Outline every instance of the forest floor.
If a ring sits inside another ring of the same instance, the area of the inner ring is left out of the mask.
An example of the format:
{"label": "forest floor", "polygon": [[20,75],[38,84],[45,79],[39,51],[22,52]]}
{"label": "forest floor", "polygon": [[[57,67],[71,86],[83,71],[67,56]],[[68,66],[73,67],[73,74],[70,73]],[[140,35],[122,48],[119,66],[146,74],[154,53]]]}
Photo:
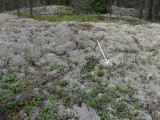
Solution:
{"label": "forest floor", "polygon": [[[40,21],[29,18],[23,18],[17,19],[15,15],[0,14],[0,97],[0,101],[4,107],[8,118],[12,120],[102,120],[159,120],[160,116],[160,29],[159,24],[134,25],[113,23],[95,22],[80,22],[70,21],[56,22]],[[97,40],[99,41],[110,64],[105,64],[105,62],[99,47],[97,44]]]}

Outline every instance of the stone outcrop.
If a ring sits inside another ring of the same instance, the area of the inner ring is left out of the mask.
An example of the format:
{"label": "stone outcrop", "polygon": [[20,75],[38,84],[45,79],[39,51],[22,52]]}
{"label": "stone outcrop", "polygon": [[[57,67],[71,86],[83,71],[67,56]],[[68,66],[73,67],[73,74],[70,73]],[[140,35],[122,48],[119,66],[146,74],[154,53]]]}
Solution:
{"label": "stone outcrop", "polygon": [[112,7],[112,14],[116,15],[125,16],[138,17],[139,17],[140,12],[137,10],[133,8],[124,8],[113,6]]}
{"label": "stone outcrop", "polygon": [[[73,8],[72,7],[60,6],[55,5],[51,5],[51,6],[35,7],[33,9],[33,14],[40,15],[52,15],[67,14],[73,14]],[[20,12],[24,14],[29,14],[30,12],[29,8],[22,8],[21,7]],[[12,13],[16,14],[18,12],[15,10],[10,13]]]}

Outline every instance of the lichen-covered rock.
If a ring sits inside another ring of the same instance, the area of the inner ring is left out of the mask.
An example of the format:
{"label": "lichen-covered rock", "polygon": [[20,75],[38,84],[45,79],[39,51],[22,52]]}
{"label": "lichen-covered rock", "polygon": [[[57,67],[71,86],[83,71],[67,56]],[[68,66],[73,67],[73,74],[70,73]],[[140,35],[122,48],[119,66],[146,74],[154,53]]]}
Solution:
{"label": "lichen-covered rock", "polygon": [[139,11],[134,9],[135,8],[122,8],[114,6],[112,6],[112,13],[116,15],[129,16],[135,17],[139,17]]}
{"label": "lichen-covered rock", "polygon": [[[51,15],[66,14],[73,14],[73,10],[72,7],[61,6],[53,5],[51,6],[38,7],[34,7],[33,10],[33,14],[37,14],[44,15],[44,14]],[[27,8],[24,8],[20,9],[20,12],[23,13],[28,13],[29,15],[29,9]],[[12,11],[11,13],[16,14],[16,11]]]}

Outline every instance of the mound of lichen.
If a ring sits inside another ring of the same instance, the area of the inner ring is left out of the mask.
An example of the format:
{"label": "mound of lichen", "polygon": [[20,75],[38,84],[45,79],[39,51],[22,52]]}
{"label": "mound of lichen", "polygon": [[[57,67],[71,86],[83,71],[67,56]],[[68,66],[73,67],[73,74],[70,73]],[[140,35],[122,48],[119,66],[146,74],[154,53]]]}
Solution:
{"label": "mound of lichen", "polygon": [[[79,23],[71,21],[72,22],[57,22],[53,23],[44,21],[38,21],[31,19],[14,19],[8,18],[8,20],[0,25],[0,97],[0,101],[4,107],[8,118],[15,120],[28,120],[32,119],[45,120],[69,120],[74,119],[85,120],[104,120],[117,119],[144,120],[150,120],[158,118],[159,114],[160,100],[160,70],[159,33],[160,29],[149,26],[140,26],[120,25],[112,23]],[[110,64],[105,64],[105,62],[99,47],[97,44],[98,39]],[[0,21],[2,17],[0,14]]]}

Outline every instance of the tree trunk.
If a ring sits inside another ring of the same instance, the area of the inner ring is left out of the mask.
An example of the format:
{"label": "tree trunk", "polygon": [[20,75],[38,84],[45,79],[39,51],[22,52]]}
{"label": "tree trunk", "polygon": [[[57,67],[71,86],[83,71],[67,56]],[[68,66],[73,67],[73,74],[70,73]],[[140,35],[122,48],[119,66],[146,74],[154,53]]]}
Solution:
{"label": "tree trunk", "polygon": [[149,6],[148,19],[150,19],[151,21],[152,17],[153,5],[153,0],[150,0]]}
{"label": "tree trunk", "polygon": [[140,8],[141,6],[140,13],[140,19],[144,18],[143,17],[143,13],[145,2],[145,0],[141,0],[140,3]]}
{"label": "tree trunk", "polygon": [[66,3],[66,0],[63,0],[63,4],[65,7]]}
{"label": "tree trunk", "polygon": [[51,0],[46,0],[46,4],[49,5],[51,5]]}
{"label": "tree trunk", "polygon": [[155,22],[157,19],[159,11],[160,1],[158,0],[154,0],[153,7],[153,12],[151,13],[153,13],[152,17],[152,21]]}
{"label": "tree trunk", "polygon": [[58,0],[58,5],[62,4],[61,3],[61,2],[62,1]]}
{"label": "tree trunk", "polygon": [[1,103],[0,104],[0,120],[7,120],[7,118],[6,117],[3,109]]}
{"label": "tree trunk", "polygon": [[145,0],[145,15],[144,15],[147,20],[148,18],[149,6],[149,1],[151,0]]}
{"label": "tree trunk", "polygon": [[18,16],[20,19],[20,11],[18,7],[17,10]]}
{"label": "tree trunk", "polygon": [[33,0],[30,0],[30,15],[32,18],[33,14]]}
{"label": "tree trunk", "polygon": [[8,8],[9,4],[8,6],[8,1],[6,0],[5,3],[5,7],[8,12],[9,10],[9,6]]}
{"label": "tree trunk", "polygon": [[20,17],[20,4],[19,0],[15,0],[14,2],[14,6],[17,10],[18,17]]}
{"label": "tree trunk", "polygon": [[43,0],[40,0],[40,3],[43,7]]}
{"label": "tree trunk", "polygon": [[120,0],[117,0],[117,5],[115,6],[120,7],[120,3],[121,5]]}
{"label": "tree trunk", "polygon": [[80,0],[74,0],[72,1],[73,3],[74,13],[75,15],[79,15],[80,13],[80,5],[81,7],[80,3],[81,4]]}
{"label": "tree trunk", "polygon": [[112,1],[110,1],[110,20],[112,20]]}
{"label": "tree trunk", "polygon": [[117,6],[117,0],[114,0],[114,6]]}
{"label": "tree trunk", "polygon": [[21,1],[17,0],[17,7],[18,17],[20,17],[20,2]]}

